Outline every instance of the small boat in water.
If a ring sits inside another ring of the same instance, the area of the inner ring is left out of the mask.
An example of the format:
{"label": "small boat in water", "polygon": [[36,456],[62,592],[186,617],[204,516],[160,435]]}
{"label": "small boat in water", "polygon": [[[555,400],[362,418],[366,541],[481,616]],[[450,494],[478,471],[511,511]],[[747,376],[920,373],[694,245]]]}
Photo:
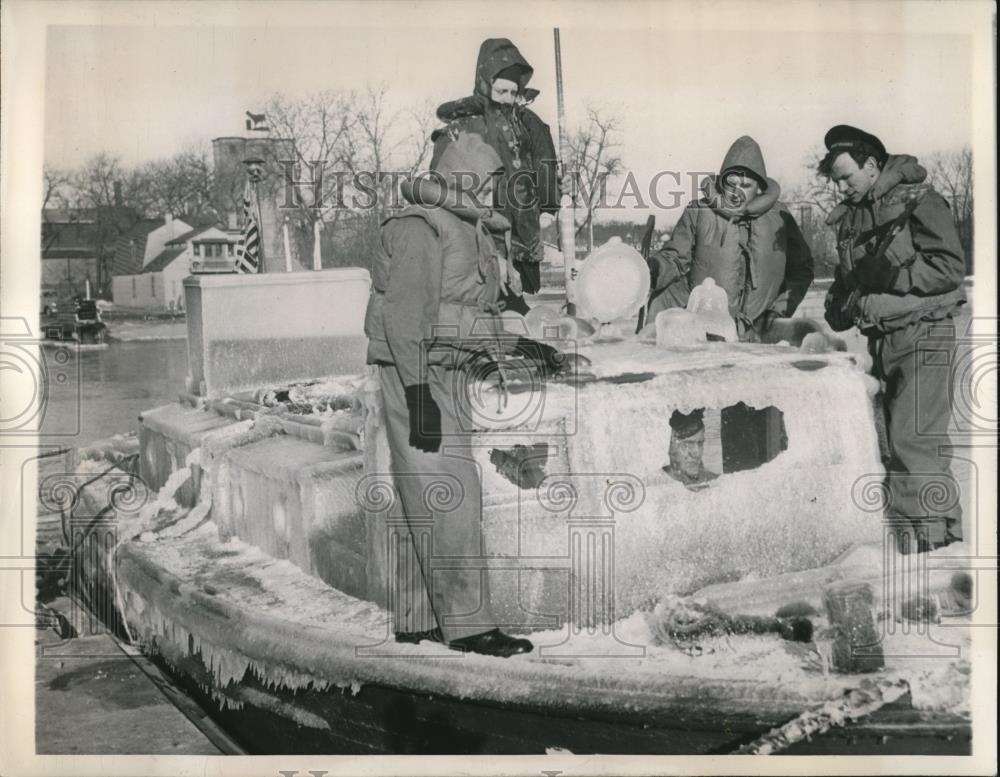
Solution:
{"label": "small boat in water", "polygon": [[45,340],[57,342],[71,342],[81,346],[105,346],[106,326],[102,319],[98,300],[90,298],[88,282],[86,297],[69,304],[48,306],[43,312],[42,329]]}

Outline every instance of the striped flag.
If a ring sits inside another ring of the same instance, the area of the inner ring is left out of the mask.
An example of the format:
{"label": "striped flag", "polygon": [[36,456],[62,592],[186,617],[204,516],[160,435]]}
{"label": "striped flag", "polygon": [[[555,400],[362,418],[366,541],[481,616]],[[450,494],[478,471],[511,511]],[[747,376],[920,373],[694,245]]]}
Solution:
{"label": "striped flag", "polygon": [[245,186],[243,201],[243,213],[242,244],[239,250],[236,263],[236,272],[241,273],[260,273],[260,225],[259,212],[257,206],[257,197],[256,186],[248,179]]}

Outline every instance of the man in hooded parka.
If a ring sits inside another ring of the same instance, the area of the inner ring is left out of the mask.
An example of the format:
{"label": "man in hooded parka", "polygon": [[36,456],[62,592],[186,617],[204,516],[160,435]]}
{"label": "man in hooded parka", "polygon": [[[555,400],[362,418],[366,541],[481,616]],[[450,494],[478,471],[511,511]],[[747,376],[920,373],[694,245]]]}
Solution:
{"label": "man in hooded parka", "polygon": [[[413,204],[385,220],[372,273],[372,290],[364,325],[369,340],[367,362],[377,368],[389,448],[391,475],[400,501],[394,505],[396,524],[403,524],[395,574],[395,591],[390,597],[397,642],[416,643],[426,640],[446,643],[452,648],[503,657],[532,651],[531,641],[510,637],[497,628],[491,611],[486,573],[474,565],[483,555],[481,527],[482,492],[479,471],[472,452],[472,428],[466,406],[468,374],[505,348],[498,307],[501,267],[490,232],[510,229],[507,220],[482,205],[502,161],[493,148],[475,133],[461,133],[443,146],[433,168],[448,185],[447,197],[437,206]],[[527,353],[549,358],[551,365],[566,363],[554,349],[535,343]],[[454,561],[464,557],[473,563],[457,569]],[[478,181],[472,190],[457,181]]]}
{"label": "man in hooded parka", "polygon": [[[665,246],[650,257],[651,292],[646,321],[653,322],[661,311],[674,307],[685,307],[691,290],[709,277],[727,294],[730,315],[734,319],[740,340],[754,342],[766,339],[773,320],[792,316],[808,290],[814,275],[812,254],[793,216],[779,200],[780,185],[768,176],[759,146],[750,136],[742,136],[733,143],[721,164],[719,175],[704,180],[700,198],[689,203]],[[755,409],[741,403],[721,410],[721,434],[724,473],[750,469],[771,460],[781,450],[783,422],[779,411],[773,408]]]}
{"label": "man in hooded parka", "polygon": [[701,197],[688,205],[665,246],[650,257],[651,292],[646,321],[654,322],[658,313],[670,307],[685,307],[691,290],[709,277],[727,293],[729,308],[741,340],[760,340],[776,317],[792,317],[813,279],[813,261],[811,252],[790,212],[779,200],[781,186],[767,175],[761,149],[753,139],[745,135],[734,142],[724,158],[718,176],[710,176],[703,182]]}
{"label": "man in hooded parka", "polygon": [[540,238],[540,214],[558,212],[559,190],[557,176],[557,157],[549,126],[526,105],[538,92],[526,88],[534,70],[509,39],[486,39],[482,44],[477,60],[473,95],[442,104],[436,114],[448,126],[433,133],[434,147],[432,167],[446,145],[447,138],[463,131],[479,133],[503,160],[503,175],[494,194],[501,211],[512,224],[509,249],[498,237],[498,249],[508,254],[517,275],[508,288],[502,289],[502,301],[506,308],[523,314],[529,309],[522,294],[534,294],[540,290],[540,263],[543,258],[543,248]]}

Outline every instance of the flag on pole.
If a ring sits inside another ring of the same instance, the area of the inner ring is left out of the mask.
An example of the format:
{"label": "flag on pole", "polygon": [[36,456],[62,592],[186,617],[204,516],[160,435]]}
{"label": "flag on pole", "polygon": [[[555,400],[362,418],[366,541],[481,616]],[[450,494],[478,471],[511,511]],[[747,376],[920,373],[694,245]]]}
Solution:
{"label": "flag on pole", "polygon": [[236,263],[236,272],[241,273],[260,273],[260,225],[259,212],[257,206],[257,197],[256,186],[248,179],[245,185],[243,201],[243,213],[242,244],[239,250]]}

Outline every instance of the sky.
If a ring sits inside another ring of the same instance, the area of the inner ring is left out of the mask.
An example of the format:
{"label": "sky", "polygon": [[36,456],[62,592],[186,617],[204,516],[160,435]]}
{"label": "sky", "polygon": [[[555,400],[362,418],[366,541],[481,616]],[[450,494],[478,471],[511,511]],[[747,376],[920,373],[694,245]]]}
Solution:
{"label": "sky", "polygon": [[[592,23],[593,14],[562,24],[561,33],[567,124],[579,124],[589,103],[621,115],[623,162],[644,188],[658,171],[698,172],[715,170],[733,139],[748,133],[761,145],[769,173],[787,189],[803,180],[803,160],[833,124],[850,123],[879,135],[889,150],[921,155],[971,144],[971,61],[969,37],[951,32],[900,32],[906,25],[866,18],[863,23],[832,25],[817,15],[782,23],[782,15],[750,13],[704,18],[709,12],[678,5],[676,25],[668,12],[654,15],[642,6],[625,5],[613,24]],[[382,24],[351,24],[343,13],[339,19],[306,26],[306,19],[284,19],[285,26],[217,24],[172,26],[161,16],[156,25],[63,25],[49,27],[46,55],[44,152],[47,165],[71,168],[101,150],[117,155],[128,165],[168,156],[191,144],[243,132],[244,110],[258,110],[275,91],[297,96],[324,89],[362,89],[368,84],[387,83],[393,105],[406,106],[428,100],[435,104],[470,93],[478,44],[486,37],[509,37],[536,68],[531,84],[543,92],[533,107],[556,131],[555,71],[551,25],[510,26],[504,13],[487,25],[482,14],[454,22],[427,23],[418,31],[387,16]],[[660,202],[670,202],[674,184],[661,179]],[[650,211],[605,213],[638,220]],[[663,214],[668,225],[680,215],[676,208]]]}

